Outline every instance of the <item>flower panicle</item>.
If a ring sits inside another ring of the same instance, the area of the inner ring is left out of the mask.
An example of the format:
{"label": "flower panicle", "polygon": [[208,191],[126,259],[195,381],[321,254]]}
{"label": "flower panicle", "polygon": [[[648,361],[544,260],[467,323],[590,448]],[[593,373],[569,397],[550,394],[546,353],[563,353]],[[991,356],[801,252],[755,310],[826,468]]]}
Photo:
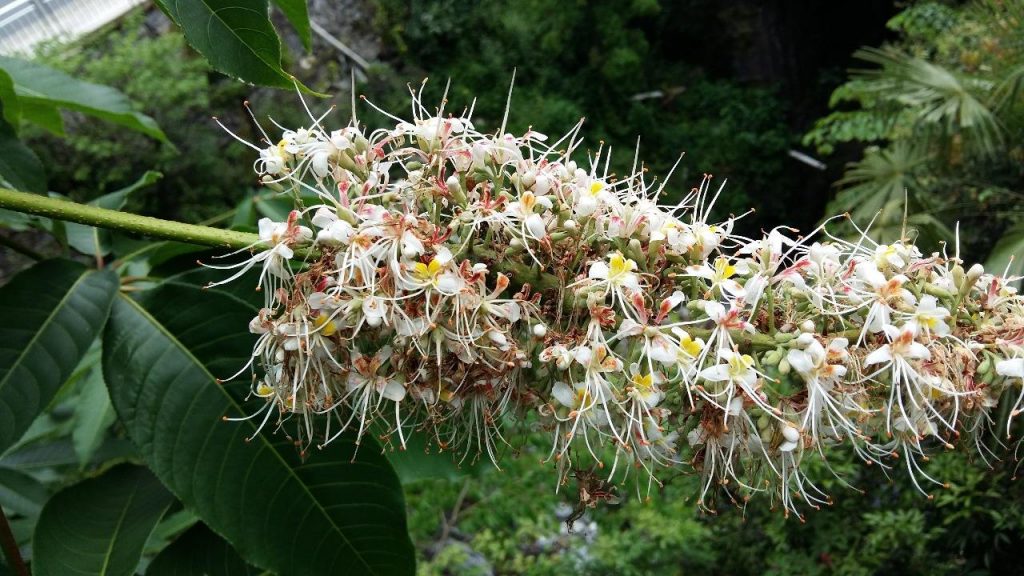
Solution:
{"label": "flower panicle", "polygon": [[[763,491],[788,514],[831,501],[804,473],[805,464],[844,448],[881,467],[904,467],[921,490],[935,481],[921,466],[933,446],[952,447],[998,424],[1008,433],[1024,405],[1024,301],[1009,280],[941,253],[923,254],[910,239],[878,245],[865,234],[848,241],[821,229],[806,237],[784,227],[750,239],[733,232],[736,217],[712,222],[712,205],[722,191],[708,174],[678,205],[661,204],[665,183],[653,184],[641,166],[623,177],[609,174],[607,152],[600,149],[585,167],[570,157],[579,144],[578,127],[554,143],[542,133],[480,132],[469,116],[428,112],[414,93],[413,119],[370,132],[354,122],[332,131],[319,118],[260,149],[254,166],[264,184],[295,200],[286,222],[259,221],[260,245],[229,280],[257,268],[266,304],[248,328],[255,336],[252,396],[264,402],[260,422],[297,434],[302,444],[322,446],[344,433],[373,436],[402,449],[414,433],[465,460],[485,456],[496,464],[524,430],[542,427],[553,436],[549,455],[562,481],[577,471],[596,467],[616,482],[635,475],[650,489],[664,470],[693,467],[703,478],[700,506],[710,510],[721,495],[738,504]],[[995,425],[991,416],[1005,392],[1013,406],[1008,420]]]}

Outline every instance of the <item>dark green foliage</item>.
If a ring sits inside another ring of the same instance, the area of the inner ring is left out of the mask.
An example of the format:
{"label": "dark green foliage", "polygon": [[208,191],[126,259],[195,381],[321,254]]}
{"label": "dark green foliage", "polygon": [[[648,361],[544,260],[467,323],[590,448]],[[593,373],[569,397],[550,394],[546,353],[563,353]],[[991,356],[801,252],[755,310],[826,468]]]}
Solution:
{"label": "dark green foliage", "polygon": [[322,450],[298,446],[283,434],[257,433],[261,419],[227,423],[221,418],[245,416],[241,403],[249,390],[245,381],[220,384],[213,375],[228,376],[246,363],[253,341],[234,329],[253,315],[256,309],[225,293],[174,282],[147,293],[139,303],[124,297],[116,299],[104,341],[104,373],[120,420],[152,471],[214,530],[228,538],[243,557],[280,575],[333,573],[345,568],[349,574],[408,574],[415,560],[406,532],[403,495],[398,479],[374,442],[365,439],[361,448],[349,437],[341,437]]}
{"label": "dark green foliage", "polygon": [[[984,259],[1001,235],[1021,221],[1020,200],[1024,190],[1024,148],[1024,99],[1019,89],[1024,75],[1024,7],[1020,3],[977,0],[960,5],[918,1],[890,20],[889,27],[900,34],[899,39],[879,49],[864,49],[854,55],[863,63],[833,94],[831,105],[839,109],[819,121],[803,140],[825,155],[848,143],[868,144],[862,159],[851,164],[838,184],[842,189],[829,211],[850,211],[855,221],[864,226],[878,214],[871,234],[877,239],[890,242],[906,229],[923,235],[923,246],[938,249],[938,240],[951,240],[950,228],[960,221],[960,255],[968,260]],[[1007,240],[991,263],[1001,268],[1007,264],[1006,249],[1020,251],[1021,245]],[[903,226],[904,210],[914,218]],[[1019,273],[1022,269],[1018,264],[1009,271]]]}
{"label": "dark green foliage", "polygon": [[42,155],[49,172],[50,188],[81,202],[129,186],[150,169],[165,175],[154,187],[132,197],[125,210],[159,215],[197,222],[228,210],[256,180],[251,167],[253,151],[237,143],[211,120],[212,110],[228,111],[239,110],[248,90],[242,84],[210,74],[207,62],[190,52],[181,34],[149,35],[139,14],[126,20],[121,27],[70,53],[64,48],[47,58],[50,64],[84,79],[118,88],[159,123],[177,148],[167,146],[134,132],[111,130],[109,124],[73,115],[68,117],[67,138],[59,138],[36,131],[22,135]]}
{"label": "dark green foliage", "polygon": [[90,479],[63,490],[50,499],[40,515],[33,539],[36,560],[33,564],[33,573],[39,576],[61,576],[69,574],[94,574],[98,576],[130,576],[134,574],[148,537],[174,498],[147,468],[131,465],[122,465],[109,470],[99,477]]}
{"label": "dark green foliage", "polygon": [[155,557],[146,570],[146,576],[197,576],[203,574],[222,576],[257,576],[260,571],[246,564],[231,547],[228,543],[204,525],[197,524],[182,535]]}
{"label": "dark green foliage", "polygon": [[768,200],[787,184],[780,178],[792,138],[785,123],[783,104],[768,89],[742,86],[734,82],[708,79],[698,68],[684,64],[679,55],[681,41],[679,25],[688,4],[652,1],[620,2],[605,0],[585,3],[536,0],[517,2],[514,9],[497,0],[418,2],[377,0],[377,25],[396,53],[397,67],[388,81],[372,81],[368,95],[389,111],[408,110],[407,94],[394,88],[408,82],[418,89],[421,78],[430,77],[423,104],[431,108],[439,102],[447,79],[451,79],[448,109],[459,111],[476,101],[474,121],[479,130],[490,131],[499,128],[513,71],[517,71],[508,125],[518,134],[530,127],[557,138],[584,117],[585,150],[596,151],[602,141],[614,148],[612,166],[619,174],[630,168],[639,136],[640,155],[653,175],[663,179],[683,151],[687,154],[674,175],[670,199],[682,197],[705,171],[730,180],[719,206],[719,214],[740,213],[755,205],[759,211],[745,224],[753,228],[760,222],[782,220],[783,202]]}
{"label": "dark green foliage", "polygon": [[51,260],[36,265],[0,289],[0,313],[5,319],[0,330],[0,451],[6,450],[25,433],[32,421],[47,405],[87,351],[92,342],[102,329],[118,285],[116,276],[110,272],[90,270],[79,264],[63,260]]}
{"label": "dark green foliage", "polygon": [[[737,510],[723,502],[716,515],[700,515],[692,501],[700,480],[682,475],[669,479],[663,489],[655,488],[648,501],[630,485],[621,488],[622,504],[592,509],[570,536],[555,513],[561,501],[571,503],[576,491],[572,481],[555,494],[549,466],[537,463],[542,454],[529,449],[518,459],[503,462],[504,472],[492,472],[465,482],[467,489],[460,501],[461,483],[433,481],[409,485],[410,527],[423,555],[421,574],[461,574],[472,556],[482,557],[500,574],[552,574],[581,573],[601,575],[686,574],[758,575],[1019,574],[1018,553],[1024,542],[1024,487],[1012,479],[1015,462],[1004,462],[990,470],[961,451],[943,454],[933,460],[928,472],[950,480],[949,488],[936,490],[931,502],[915,490],[903,470],[892,470],[893,482],[878,471],[852,462],[830,462],[865,494],[846,488],[822,468],[814,481],[834,495],[835,505],[816,511],[807,509],[804,522],[759,505]],[[459,502],[456,520],[446,527],[437,520],[442,511],[450,514]],[[446,546],[437,544],[443,534],[450,537]]]}

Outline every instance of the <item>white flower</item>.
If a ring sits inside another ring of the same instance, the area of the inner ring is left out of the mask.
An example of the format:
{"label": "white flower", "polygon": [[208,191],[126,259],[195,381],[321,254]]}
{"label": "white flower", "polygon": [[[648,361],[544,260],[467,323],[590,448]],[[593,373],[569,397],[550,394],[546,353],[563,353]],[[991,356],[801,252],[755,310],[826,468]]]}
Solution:
{"label": "white flower", "polygon": [[392,351],[391,347],[385,346],[372,356],[367,356],[356,351],[353,355],[352,363],[354,369],[349,372],[346,382],[347,389],[354,392],[361,390],[373,390],[383,398],[399,403],[406,395],[406,387],[394,378],[377,374],[383,363],[390,358]]}
{"label": "white flower", "polygon": [[703,278],[711,281],[711,290],[719,289],[726,295],[736,298],[743,298],[746,292],[742,285],[733,278],[737,275],[744,275],[750,272],[746,262],[742,261],[732,264],[725,257],[719,257],[714,262],[713,268],[706,262],[698,266],[691,266],[686,269],[686,274],[692,276]]}
{"label": "white flower", "polygon": [[387,315],[388,307],[385,301],[378,296],[370,295],[363,299],[361,306],[361,310],[364,318],[369,326],[374,327],[380,326],[385,320],[385,316]]}
{"label": "white flower", "polygon": [[946,324],[945,319],[951,316],[947,308],[937,306],[937,300],[935,296],[929,295],[923,295],[911,320],[918,327],[922,328],[926,335],[944,336],[950,333],[950,327]]}
{"label": "white flower", "polygon": [[648,409],[653,408],[661,401],[664,395],[658,386],[661,380],[660,376],[656,373],[644,373],[640,368],[639,364],[634,363],[630,366],[629,373],[628,390],[629,395],[643,402]]}
{"label": "white flower", "polygon": [[997,361],[996,366],[996,371],[998,375],[1006,377],[1019,378],[1024,379],[1024,358],[1013,358],[1011,359]]}
{"label": "white flower", "polygon": [[554,361],[557,368],[564,370],[570,366],[574,358],[574,354],[561,344],[557,344],[546,348],[540,353],[539,358],[542,362],[549,362]]}
{"label": "white flower", "polygon": [[316,242],[322,244],[347,244],[356,231],[349,222],[338,218],[336,212],[326,206],[321,206],[315,213],[312,219],[312,223],[319,229],[316,236]]}
{"label": "white flower", "polygon": [[899,329],[891,325],[885,325],[883,329],[891,342],[871,352],[864,360],[864,366],[870,366],[876,364],[893,362],[897,358],[905,360],[925,360],[931,358],[931,354],[927,347],[915,340],[917,333],[915,325],[909,323]]}
{"label": "white flower", "polygon": [[700,378],[712,382],[732,382],[752,388],[757,380],[757,373],[753,367],[754,362],[751,356],[724,349],[719,351],[719,358],[725,362],[701,370],[699,374]]}
{"label": "white flower", "polygon": [[[849,342],[844,338],[836,338],[830,343],[827,351],[818,340],[812,339],[804,350],[792,349],[788,352],[787,359],[790,365],[808,380],[816,380],[821,383],[833,382],[842,378],[847,372],[846,365],[829,363],[843,360],[847,356],[846,348]],[[803,336],[810,336],[808,333]]]}
{"label": "white flower", "polygon": [[615,288],[624,288],[630,291],[640,290],[639,277],[635,272],[637,265],[633,260],[625,258],[621,252],[613,252],[609,258],[608,262],[596,261],[590,266],[589,279],[600,281],[610,287]]}

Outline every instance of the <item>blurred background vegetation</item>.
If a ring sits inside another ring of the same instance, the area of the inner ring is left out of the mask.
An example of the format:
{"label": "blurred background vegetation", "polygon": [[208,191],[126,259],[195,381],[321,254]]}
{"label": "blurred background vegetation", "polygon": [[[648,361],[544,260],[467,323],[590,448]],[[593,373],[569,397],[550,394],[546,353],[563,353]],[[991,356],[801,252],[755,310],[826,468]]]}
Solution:
{"label": "blurred background vegetation", "polygon": [[[309,54],[288,37],[293,69],[306,85],[331,94],[339,110],[328,123],[348,121],[351,76],[358,79],[356,90],[390,112],[408,110],[407,90],[428,77],[425,102],[437,102],[450,78],[449,110],[475,104],[475,123],[483,130],[498,128],[513,70],[517,72],[509,126],[557,135],[584,117],[587,146],[611,145],[616,170],[628,169],[637,140],[651,174],[664,175],[683,151],[686,155],[669,188],[679,196],[708,171],[729,182],[717,209],[720,216],[756,208],[739,226],[750,233],[784,224],[810,231],[828,214],[848,212],[881,240],[914,233],[929,250],[952,238],[958,221],[961,256],[1021,271],[1024,249],[1024,3],[1018,0],[817,2],[810,0],[523,0],[511,3],[494,0],[312,0],[311,17],[370,62],[356,67],[318,35]],[[836,498],[835,506],[798,520],[755,506],[743,511],[723,504],[717,516],[698,513],[691,499],[697,479],[674,477],[648,503],[626,490],[618,504],[589,511],[567,530],[575,486],[555,487],[542,460],[544,446],[527,444],[502,472],[481,464],[461,471],[444,466],[402,466],[422,574],[1023,574],[1024,499],[1013,461],[986,466],[957,451],[933,459],[931,471],[951,484],[926,501],[895,470],[891,481],[877,470],[840,462],[864,494],[842,487],[823,471],[820,480]],[[236,142],[209,118],[214,114],[246,140],[260,139],[241,102],[248,100],[263,123],[268,115],[287,127],[309,124],[294,92],[251,88],[212,72],[156,9],[144,8],[73,46],[46,46],[37,58],[82,79],[117,87],[162,126],[173,146],[75,114],[65,114],[66,139],[29,127],[23,137],[44,160],[51,189],[83,202],[128,186],[152,169],[165,177],[130,198],[127,210],[176,219],[246,225],[253,211],[279,217],[280,207],[256,194],[252,151]],[[387,119],[362,106],[360,120],[383,126]],[[310,100],[313,109],[324,110],[329,101]]]}

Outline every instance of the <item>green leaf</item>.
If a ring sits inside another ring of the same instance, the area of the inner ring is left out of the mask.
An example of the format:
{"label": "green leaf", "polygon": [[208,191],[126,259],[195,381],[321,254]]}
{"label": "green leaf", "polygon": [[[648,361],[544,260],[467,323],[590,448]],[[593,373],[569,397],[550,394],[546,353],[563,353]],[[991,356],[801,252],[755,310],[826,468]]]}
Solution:
{"label": "green leaf", "polygon": [[21,105],[15,92],[14,88],[14,84],[9,74],[0,69],[0,108],[2,108],[2,113],[0,113],[0,121],[6,122],[16,132],[19,126],[21,113]]}
{"label": "green leaf", "polygon": [[7,101],[0,102],[0,184],[5,183],[16,190],[38,193],[44,193],[46,189],[46,181],[43,165],[34,152],[18,139],[14,126],[6,122]]}
{"label": "green leaf", "polygon": [[254,84],[283,88],[295,88],[297,81],[281,68],[281,43],[269,18],[267,0],[156,0],[172,20],[180,26],[188,43],[208,60],[212,67],[226,74]]}
{"label": "green leaf", "polygon": [[272,0],[275,5],[279,8],[289,22],[294,28],[307,52],[311,50],[311,46],[312,36],[307,4],[306,0]]}
{"label": "green leaf", "polygon": [[[0,466],[25,471],[33,471],[65,467],[78,469],[80,460],[74,450],[71,438],[62,438],[53,441],[39,442],[17,447],[4,454],[0,459]],[[117,460],[138,459],[136,450],[130,441],[120,438],[108,438],[96,452],[90,464],[99,464]]]}
{"label": "green leaf", "polygon": [[208,288],[206,287],[211,283],[223,280],[226,276],[223,270],[194,267],[190,270],[169,276],[163,280],[162,285],[178,285],[187,288],[199,288],[205,291],[213,291],[224,294],[256,311],[264,306],[264,294],[258,291],[254,288],[260,275],[251,271],[235,281]]}
{"label": "green leaf", "polygon": [[190,528],[199,523],[198,517],[188,508],[168,513],[155,528],[147,542],[144,553],[148,555],[154,555],[168,546],[174,540]]}
{"label": "green leaf", "polygon": [[37,480],[28,474],[12,469],[0,467],[0,504],[5,509],[27,517],[38,516],[49,495],[47,489]]}
{"label": "green leaf", "polygon": [[458,463],[456,454],[448,452],[441,452],[435,447],[424,441],[425,435],[415,434],[407,438],[406,449],[387,452],[387,457],[404,485],[424,480],[434,479],[455,480],[470,475],[479,473],[481,466],[479,462],[463,466]]}
{"label": "green leaf", "polygon": [[985,265],[986,270],[994,274],[1002,274],[1007,270],[1007,275],[1011,277],[1024,275],[1024,224],[1019,224],[1006,232],[998,241],[989,256]]}
{"label": "green leaf", "polygon": [[4,451],[18,439],[70,375],[100,332],[118,288],[118,279],[112,272],[90,270],[79,264],[64,260],[50,260],[42,262],[19,274],[0,290],[0,382],[0,452]]}
{"label": "green leaf", "polygon": [[114,405],[128,433],[154,472],[213,530],[227,539],[246,561],[279,574],[413,574],[414,552],[406,530],[404,499],[399,481],[375,442],[364,438],[358,452],[352,436],[344,436],[302,459],[293,441],[281,434],[257,433],[259,420],[224,422],[224,416],[237,418],[260,407],[243,401],[250,388],[246,382],[219,384],[214,375],[230,375],[249,360],[253,341],[244,328],[257,309],[230,295],[175,282],[144,293],[139,303],[124,296],[116,299],[104,341],[104,371]]}
{"label": "green leaf", "polygon": [[79,396],[75,404],[74,425],[72,432],[72,441],[75,452],[78,456],[82,468],[90,462],[103,441],[108,429],[113,422],[115,417],[103,377],[101,367],[98,363],[89,370],[87,375],[81,382]]}
{"label": "green leaf", "polygon": [[247,564],[227,542],[204,525],[198,524],[187,531],[156,556],[146,570],[146,576],[201,576],[205,575],[232,576],[256,576],[262,572]]}
{"label": "green leaf", "polygon": [[83,574],[103,576],[132,575],[138,565],[146,540],[173,501],[173,497],[159,481],[145,468],[127,464],[112,468],[101,476],[83,481],[63,490],[52,497],[42,509],[33,537],[33,573],[37,576]]}
{"label": "green leaf", "polygon": [[46,100],[29,99],[22,103],[21,112],[21,120],[33,123],[57,136],[61,137],[65,136],[64,125],[63,119],[57,106]]}
{"label": "green leaf", "polygon": [[257,196],[250,190],[246,196],[236,207],[231,222],[230,229],[255,230],[257,225],[257,216],[255,212],[255,204]]}
{"label": "green leaf", "polygon": [[13,80],[15,90],[23,107],[28,103],[35,103],[72,110],[111,122],[148,135],[161,141],[168,142],[165,135],[152,118],[132,110],[131,102],[120,92],[113,88],[77,80],[60,71],[36,63],[0,55],[0,66]]}
{"label": "green leaf", "polygon": [[[67,241],[73,248],[84,254],[100,257],[110,253],[112,244],[110,231],[94,227],[70,222],[65,222],[65,228]],[[152,185],[162,177],[161,173],[153,171],[147,171],[137,181],[122,189],[99,197],[89,202],[89,205],[115,210],[120,210],[126,203],[129,195],[142,188]]]}

